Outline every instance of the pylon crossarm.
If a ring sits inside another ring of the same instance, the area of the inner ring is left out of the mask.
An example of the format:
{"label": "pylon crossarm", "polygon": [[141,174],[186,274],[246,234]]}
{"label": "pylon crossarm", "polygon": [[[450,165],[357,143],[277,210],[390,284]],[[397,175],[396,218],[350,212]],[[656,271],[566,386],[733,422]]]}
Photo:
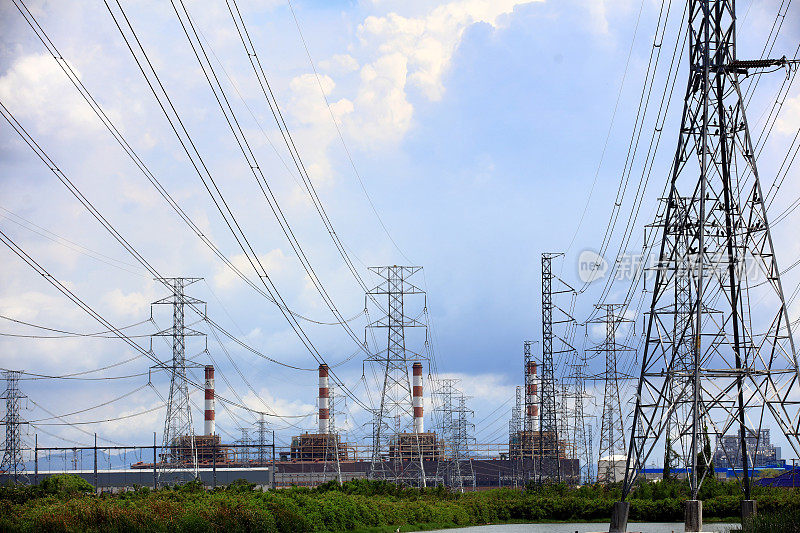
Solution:
{"label": "pylon crossarm", "polygon": [[779,67],[783,66],[792,67],[800,65],[800,60],[788,59],[785,55],[781,58],[777,59],[743,60],[733,60],[724,68],[729,72],[736,74],[743,74],[748,75],[750,69],[763,69],[777,66]]}

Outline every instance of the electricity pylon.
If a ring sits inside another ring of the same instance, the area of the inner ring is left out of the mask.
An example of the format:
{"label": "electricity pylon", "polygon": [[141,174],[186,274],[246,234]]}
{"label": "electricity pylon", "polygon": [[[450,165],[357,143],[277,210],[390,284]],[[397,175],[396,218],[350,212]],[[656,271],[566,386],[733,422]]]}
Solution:
{"label": "electricity pylon", "polygon": [[258,465],[263,467],[267,462],[267,456],[265,450],[267,443],[267,423],[264,417],[264,413],[260,413],[259,419],[254,423],[257,437],[258,448],[257,451],[257,457]]}
{"label": "electricity pylon", "polygon": [[[395,442],[399,434],[409,429],[413,418],[412,403],[412,391],[409,378],[409,361],[427,360],[427,356],[414,352],[406,346],[405,328],[426,328],[426,324],[406,315],[404,307],[405,297],[412,295],[423,295],[423,310],[426,293],[408,280],[423,267],[401,266],[373,267],[369,269],[384,280],[366,295],[370,296],[386,296],[388,301],[387,313],[366,327],[387,329],[387,344],[385,349],[369,356],[364,361],[376,363],[383,378],[379,407],[373,414],[373,437],[371,463],[369,474],[370,478],[400,478],[408,465],[404,465],[399,453],[390,454],[390,469],[383,461],[382,452]],[[425,484],[425,476],[422,464],[422,448],[418,447],[421,486]]]}
{"label": "electricity pylon", "polygon": [[[466,403],[469,398],[461,393],[458,398],[458,402],[453,411],[453,434],[452,436],[454,457],[457,462],[468,462],[473,490],[476,490],[476,480],[475,473],[471,457],[469,452],[470,446],[475,444],[474,431],[475,425],[468,420],[474,416],[474,412],[467,407]],[[460,472],[461,478],[462,492],[463,490],[463,472]]]}
{"label": "electricity pylon", "polygon": [[[205,305],[201,300],[183,294],[186,287],[203,278],[165,278],[158,280],[172,288],[172,294],[153,303],[153,305],[171,305],[173,312],[173,326],[153,335],[172,338],[172,358],[169,367],[171,381],[163,436],[164,461],[171,467],[184,467],[194,464],[194,432],[192,424],[191,409],[186,371],[186,336],[201,336],[205,334],[185,326],[185,306]],[[189,439],[189,450],[184,449],[187,443],[181,439]]]}
{"label": "electricity pylon", "polygon": [[673,266],[674,272],[674,299],[673,330],[678,338],[672,345],[674,362],[673,371],[665,377],[667,384],[665,391],[667,401],[675,406],[667,421],[665,445],[663,478],[670,478],[678,458],[688,453],[689,445],[686,438],[691,432],[691,420],[688,402],[681,401],[688,384],[694,375],[694,362],[692,346],[694,321],[692,311],[692,298],[693,290],[690,276],[690,272],[693,267],[689,260],[691,230],[696,226],[696,221],[692,218],[690,209],[691,197],[676,196],[673,200],[673,222],[663,230],[673,239],[677,260]]}
{"label": "electricity pylon", "polygon": [[6,399],[6,412],[2,423],[5,427],[5,434],[4,451],[0,471],[13,476],[14,483],[18,483],[21,478],[27,479],[26,470],[23,457],[23,445],[20,433],[20,426],[26,423],[20,419],[20,400],[27,397],[19,390],[19,371],[3,371],[6,382],[6,388],[0,399]]}
{"label": "electricity pylon", "polygon": [[554,303],[554,295],[566,293],[576,294],[574,289],[552,273],[552,260],[563,255],[562,253],[541,253],[542,277],[542,354],[538,443],[538,481],[542,482],[546,472],[545,460],[552,464],[553,471],[547,472],[547,477],[553,477],[558,481],[562,481],[561,462],[561,446],[557,413],[557,405],[554,355],[562,355],[575,352],[570,343],[570,335],[555,335],[554,325],[568,324],[574,328],[574,320],[570,312]]}
{"label": "electricity pylon", "polygon": [[513,481],[515,487],[521,482],[522,466],[522,461],[520,441],[523,421],[523,390],[521,386],[517,386],[515,392],[515,403],[511,413],[511,418],[509,422],[508,455],[510,461]]}
{"label": "electricity pylon", "polygon": [[[625,326],[633,322],[623,316],[624,304],[603,304],[596,307],[604,313],[592,323],[601,324],[605,327],[605,336],[603,341],[587,351],[605,355],[605,371],[600,378],[603,382],[604,388],[598,461],[598,480],[607,483],[617,482],[617,458],[625,453],[625,443],[624,419],[619,381],[623,378],[623,373],[619,371],[620,358],[634,350],[618,340],[618,336],[627,332]],[[601,467],[601,463],[605,463],[605,467]]]}
{"label": "electricity pylon", "polygon": [[253,443],[250,436],[250,426],[242,426],[238,428],[241,433],[241,437],[237,443],[241,446],[238,450],[239,462],[247,465],[252,459],[252,449],[251,447]]}
{"label": "electricity pylon", "polygon": [[437,466],[437,478],[443,480],[444,485],[459,492],[463,492],[463,478],[461,467],[464,443],[461,434],[461,423],[459,417],[459,398],[463,395],[458,387],[461,379],[439,379],[436,393],[438,401],[437,409],[439,416],[441,433],[447,449],[448,460],[444,461],[440,460]]}
{"label": "electricity pylon", "polygon": [[555,469],[556,477],[560,482],[561,476],[558,448],[559,448],[558,436],[556,388],[554,372],[553,351],[553,304],[552,283],[553,277],[551,265],[551,260],[557,254],[541,254],[542,272],[542,347],[541,384],[539,394],[540,399],[538,445],[538,481],[542,483],[546,459],[555,460]]}
{"label": "electricity pylon", "polygon": [[566,412],[565,421],[567,440],[573,444],[575,451],[574,455],[581,465],[577,482],[591,483],[591,471],[592,455],[590,431],[592,426],[586,422],[590,417],[585,410],[586,402],[593,397],[586,390],[586,384],[587,376],[585,372],[588,365],[585,355],[575,359],[577,363],[569,364],[570,372],[565,378],[565,390]]}
{"label": "electricity pylon", "polygon": [[[739,433],[744,464],[742,480],[744,514],[751,508],[747,442],[748,418],[760,427],[766,414],[782,430],[795,453],[800,453],[798,402],[789,395],[798,382],[798,366],[750,133],[739,78],[757,69],[788,64],[786,60],[737,61],[735,0],[688,0],[689,74],[680,131],[669,185],[668,199],[656,222],[662,233],[630,437],[623,493],[623,502],[654,449],[664,435],[675,410],[684,405],[690,411],[685,436],[690,449],[679,458],[689,470],[691,501],[687,502],[686,531],[695,531],[702,527],[702,510],[696,499],[710,460],[703,442],[735,428]],[[676,324],[681,278],[677,265],[689,264],[690,320]],[[624,531],[627,505],[616,505],[611,531]],[[686,217],[679,207],[681,196],[686,196],[689,223],[684,237],[671,230]],[[677,347],[687,341],[689,366],[681,364]],[[672,375],[685,382],[676,398],[669,382]],[[678,240],[687,239],[685,250]]]}

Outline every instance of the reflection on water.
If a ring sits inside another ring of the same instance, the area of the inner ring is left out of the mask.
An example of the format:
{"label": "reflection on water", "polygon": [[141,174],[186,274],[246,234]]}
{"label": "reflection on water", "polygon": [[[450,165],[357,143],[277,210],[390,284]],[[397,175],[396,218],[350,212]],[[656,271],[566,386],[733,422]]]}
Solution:
{"label": "reflection on water", "polygon": [[[512,524],[479,526],[463,528],[455,530],[438,530],[442,532],[446,531],[464,533],[585,533],[608,532],[608,522],[603,523],[530,524]],[[628,523],[628,531],[632,533],[684,533],[684,523],[634,523]],[[713,532],[726,532],[740,529],[740,524],[714,524],[704,524],[704,531]]]}

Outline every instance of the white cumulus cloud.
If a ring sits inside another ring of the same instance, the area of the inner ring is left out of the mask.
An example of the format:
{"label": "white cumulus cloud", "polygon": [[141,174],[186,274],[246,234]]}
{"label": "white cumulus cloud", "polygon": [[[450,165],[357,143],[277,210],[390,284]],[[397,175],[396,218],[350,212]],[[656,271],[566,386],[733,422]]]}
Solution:
{"label": "white cumulus cloud", "polygon": [[[57,135],[62,138],[75,137],[77,133],[97,131],[101,126],[94,114],[82,100],[53,58],[45,54],[19,57],[0,78],[0,100],[24,124],[25,119],[33,120],[39,132]],[[72,66],[79,77],[80,73]]]}

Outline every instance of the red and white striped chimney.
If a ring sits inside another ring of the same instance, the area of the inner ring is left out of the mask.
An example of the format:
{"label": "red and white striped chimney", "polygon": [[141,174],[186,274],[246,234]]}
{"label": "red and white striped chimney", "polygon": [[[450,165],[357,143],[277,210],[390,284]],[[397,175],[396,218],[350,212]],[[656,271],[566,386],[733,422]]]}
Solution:
{"label": "red and white striped chimney", "polygon": [[423,419],[423,383],[422,372],[423,368],[421,362],[415,362],[412,367],[413,379],[412,401],[413,413],[413,432],[418,434],[424,432]]}
{"label": "red and white striped chimney", "polygon": [[327,364],[320,364],[319,369],[319,434],[328,434],[330,430],[329,415],[330,417],[329,394],[329,372]]}
{"label": "red and white striped chimney", "polygon": [[536,430],[539,416],[539,410],[537,397],[538,393],[537,388],[537,363],[534,361],[529,361],[526,371],[527,374],[526,379],[526,393],[527,397],[526,400],[527,410],[526,415],[529,419],[529,426],[532,430]]}
{"label": "red and white striped chimney", "polygon": [[215,431],[215,402],[214,379],[214,367],[211,365],[205,365],[205,410],[204,433],[206,435],[213,435]]}

